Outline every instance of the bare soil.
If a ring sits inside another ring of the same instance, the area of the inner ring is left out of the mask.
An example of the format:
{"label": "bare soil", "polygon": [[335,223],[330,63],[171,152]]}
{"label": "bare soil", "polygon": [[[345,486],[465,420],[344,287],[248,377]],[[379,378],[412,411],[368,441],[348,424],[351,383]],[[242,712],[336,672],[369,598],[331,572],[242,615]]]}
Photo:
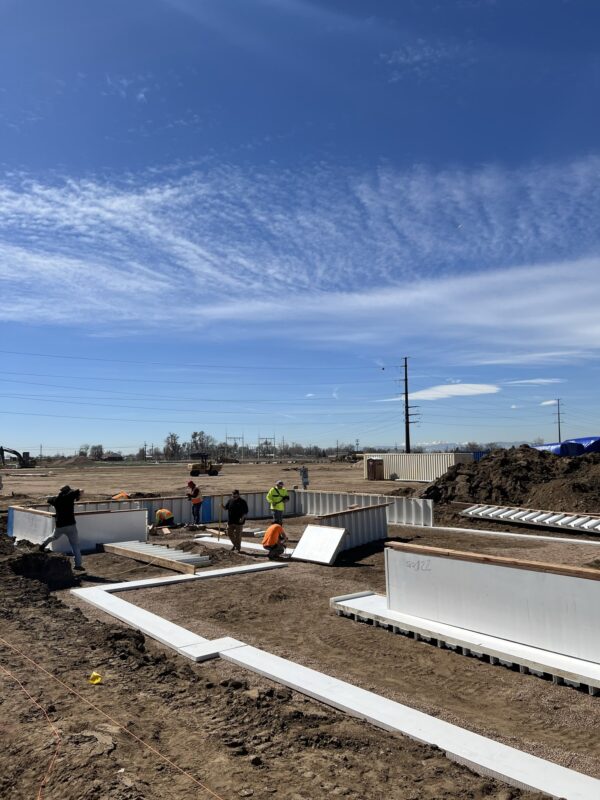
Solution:
{"label": "bare soil", "polygon": [[[0,797],[15,800],[42,796],[50,800],[119,800],[253,797],[298,800],[327,797],[417,800],[424,798],[484,798],[533,800],[540,795],[505,787],[448,761],[440,751],[378,730],[221,661],[193,665],[87,606],[81,610],[71,594],[68,603],[49,593],[44,583],[15,574],[20,555],[0,557],[1,629],[0,638],[0,702],[3,724],[0,730]],[[86,559],[94,583],[121,576],[131,563],[116,556],[96,555]],[[102,674],[102,684],[93,686],[87,681],[92,670]],[[224,554],[222,561],[236,564],[241,557]],[[42,559],[66,561],[63,557],[39,555]],[[238,586],[243,605],[246,585]]]}
{"label": "bare soil", "polygon": [[[539,797],[475,775],[446,759],[439,751],[373,728],[222,661],[192,664],[80,601],[64,588],[76,584],[66,559],[12,547],[0,538],[0,717],[0,798],[45,797],[49,800],[130,800],[162,798],[246,797],[300,800],[337,796],[363,800],[461,798],[506,800]],[[126,599],[210,638],[226,634],[354,683],[434,715],[566,766],[600,777],[600,699],[336,616],[328,610],[331,596],[362,590],[385,591],[382,545],[344,554],[333,568],[295,563],[274,572],[128,592]],[[180,494],[189,478],[184,465],[82,467],[76,464],[57,469],[5,474],[5,491],[26,494],[25,502],[36,502],[65,483],[86,489],[89,497],[104,497],[120,490]],[[569,564],[593,564],[600,556],[600,548],[403,528],[390,531],[399,540]],[[218,478],[202,478],[205,493],[266,489],[281,476],[289,487],[297,483],[296,465],[226,465]],[[311,489],[384,493],[413,486],[363,481],[361,465],[311,465]],[[109,554],[86,555],[82,586],[172,573],[167,571]],[[191,542],[194,534],[181,530],[162,540],[210,555],[214,566],[251,563],[253,559]],[[285,526],[296,541],[309,518],[295,518]],[[104,677],[96,687],[86,680],[94,669]],[[58,734],[61,749],[52,765]]]}

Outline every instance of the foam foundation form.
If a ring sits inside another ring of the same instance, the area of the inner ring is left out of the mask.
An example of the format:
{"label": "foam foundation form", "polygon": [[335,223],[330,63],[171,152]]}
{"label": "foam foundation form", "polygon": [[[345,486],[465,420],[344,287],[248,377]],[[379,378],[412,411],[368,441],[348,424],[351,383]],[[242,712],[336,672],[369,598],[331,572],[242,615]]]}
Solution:
{"label": "foam foundation form", "polygon": [[[216,545],[232,549],[233,546],[230,541],[226,536],[220,538],[212,536],[207,536],[203,535],[194,539],[194,542],[211,545]],[[263,548],[261,544],[254,542],[248,542],[242,541],[241,546],[242,551],[245,551],[249,553],[267,556],[268,552]],[[285,548],[285,554],[291,556],[294,552],[294,548]]]}
{"label": "foam foundation form", "polygon": [[600,533],[600,516],[590,514],[557,512],[538,510],[520,507],[509,507],[486,504],[475,504],[461,512],[461,516],[473,518],[480,518],[526,525],[532,525],[551,528],[568,532],[572,530],[585,533]]}
{"label": "foam foundation form", "polygon": [[555,683],[566,683],[577,688],[586,688],[591,695],[600,694],[600,666],[591,662],[490,636],[399,612],[388,608],[385,596],[368,592],[331,598],[330,607],[339,615],[378,626],[398,634],[411,635],[416,639],[451,649],[466,655],[489,658],[490,663],[508,667],[519,666],[521,672],[530,673],[539,677],[551,676]]}
{"label": "foam foundation form", "polygon": [[343,549],[344,538],[348,536],[345,528],[315,525],[307,525],[291,557],[295,560],[300,560],[330,565],[334,562],[339,552]]}
{"label": "foam foundation form", "polygon": [[504,745],[337,679],[250,646],[224,651],[221,656],[224,660],[251,670],[353,716],[366,720],[380,728],[405,735],[420,742],[439,747],[452,760],[465,765],[477,772],[502,780],[520,788],[542,791],[553,797],[571,800],[597,800],[600,790],[600,781]]}
{"label": "foam foundation form", "polygon": [[385,730],[405,735],[420,742],[438,746],[452,760],[467,766],[477,773],[491,776],[514,786],[544,792],[554,798],[569,800],[597,800],[600,795],[600,781],[504,745],[347,683],[227,637],[210,641],[122,599],[112,596],[112,592],[159,586],[287,567],[279,562],[223,569],[207,570],[196,575],[182,575],[110,584],[101,587],[70,590],[73,594],[168,646],[184,657],[199,661],[218,657],[254,672]]}
{"label": "foam foundation form", "polygon": [[[451,527],[439,526],[430,526],[429,531],[433,533],[450,533],[485,536],[492,537],[505,537],[517,540],[529,540],[532,542],[566,543],[570,545],[575,545],[579,544],[600,547],[600,541],[596,540],[592,540],[569,538],[554,536],[515,533],[506,531],[494,531],[472,528]],[[411,527],[413,526],[403,524],[398,527]]]}

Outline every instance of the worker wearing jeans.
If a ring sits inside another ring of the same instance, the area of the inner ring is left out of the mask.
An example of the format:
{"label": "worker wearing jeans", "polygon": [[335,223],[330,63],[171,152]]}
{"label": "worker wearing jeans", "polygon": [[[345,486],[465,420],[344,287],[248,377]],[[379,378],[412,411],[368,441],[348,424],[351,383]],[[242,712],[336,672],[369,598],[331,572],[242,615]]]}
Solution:
{"label": "worker wearing jeans", "polygon": [[83,495],[83,490],[72,490],[68,485],[62,487],[58,495],[47,499],[48,504],[55,508],[55,528],[52,535],[39,546],[42,551],[52,542],[64,535],[69,541],[74,558],[75,568],[78,572],[84,570],[79,542],[78,532],[75,519],[74,504]]}

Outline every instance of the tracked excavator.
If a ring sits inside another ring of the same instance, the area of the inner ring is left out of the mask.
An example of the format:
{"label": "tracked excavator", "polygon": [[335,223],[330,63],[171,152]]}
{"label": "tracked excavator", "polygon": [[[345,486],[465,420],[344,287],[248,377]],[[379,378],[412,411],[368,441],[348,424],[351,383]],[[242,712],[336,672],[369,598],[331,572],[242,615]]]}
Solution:
{"label": "tracked excavator", "polygon": [[28,452],[21,453],[11,448],[0,446],[0,463],[3,467],[6,466],[5,452],[15,456],[17,460],[18,468],[31,468],[36,466],[36,460],[32,458]]}

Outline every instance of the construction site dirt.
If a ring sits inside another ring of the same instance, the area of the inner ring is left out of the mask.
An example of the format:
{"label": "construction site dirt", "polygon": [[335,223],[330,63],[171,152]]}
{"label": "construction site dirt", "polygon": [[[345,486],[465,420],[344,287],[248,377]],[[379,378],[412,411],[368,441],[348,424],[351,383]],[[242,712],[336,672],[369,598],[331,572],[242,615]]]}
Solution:
{"label": "construction site dirt", "polygon": [[[23,564],[21,550],[0,546],[0,655],[2,728],[0,734],[0,798],[35,798],[44,779],[43,796],[51,800],[222,797],[282,798],[299,800],[338,796],[364,800],[440,798],[532,798],[542,797],[475,774],[447,760],[441,752],[358,721],[218,659],[195,665],[82,602],[65,588],[47,591],[43,564]],[[229,635],[551,761],[600,778],[600,698],[337,616],[329,610],[330,597],[364,590],[386,591],[382,542],[361,550],[342,553],[333,568],[293,562],[284,570],[126,592],[126,600],[211,639]],[[5,492],[20,489],[31,503],[64,483],[88,489],[87,496],[107,496],[119,489],[181,495],[188,478],[184,464],[138,467],[67,467],[40,478],[4,477]],[[592,565],[600,558],[600,547],[435,531],[424,528],[390,527],[390,536],[398,540],[560,563]],[[227,465],[220,477],[203,479],[202,485],[214,493],[267,488],[280,476],[290,487],[298,483],[294,465]],[[82,587],[174,573],[114,555],[100,553],[86,556]],[[365,482],[360,465],[311,465],[311,489],[384,492],[404,487],[388,482]],[[182,529],[154,539],[211,556],[212,566],[248,565],[258,558],[192,542],[195,534]],[[292,541],[296,541],[310,518],[293,518],[285,524]],[[103,677],[98,686],[87,682],[93,670]]]}

